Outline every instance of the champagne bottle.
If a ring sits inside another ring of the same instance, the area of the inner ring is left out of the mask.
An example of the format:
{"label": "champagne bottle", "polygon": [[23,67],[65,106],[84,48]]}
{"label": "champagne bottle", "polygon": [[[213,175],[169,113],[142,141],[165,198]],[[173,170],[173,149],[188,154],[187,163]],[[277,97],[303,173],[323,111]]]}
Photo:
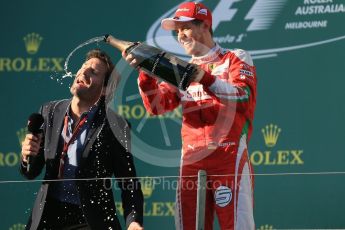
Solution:
{"label": "champagne bottle", "polygon": [[105,35],[104,41],[108,43],[112,46],[118,49],[122,52],[124,51],[128,54],[131,54],[137,59],[139,68],[146,72],[159,78],[179,88],[179,89],[186,90],[190,83],[193,76],[197,71],[196,67],[194,65],[180,59],[173,55],[155,47],[147,45],[142,43],[136,42],[132,42],[124,41],[117,39],[110,35]]}

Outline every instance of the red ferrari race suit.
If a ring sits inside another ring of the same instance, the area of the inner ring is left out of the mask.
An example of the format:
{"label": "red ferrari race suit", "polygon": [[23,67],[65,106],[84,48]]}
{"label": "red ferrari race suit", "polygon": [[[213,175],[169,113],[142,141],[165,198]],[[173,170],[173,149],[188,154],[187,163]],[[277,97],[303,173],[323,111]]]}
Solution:
{"label": "red ferrari race suit", "polygon": [[206,55],[201,57],[192,57],[191,62],[198,65],[206,72],[199,83],[192,82],[185,92],[164,82],[159,83],[156,79],[140,71],[138,82],[140,92],[145,107],[149,113],[156,115],[173,110],[181,104],[183,115],[182,129],[181,133],[182,139],[182,151],[179,187],[177,192],[175,216],[176,229],[195,229],[196,215],[196,201],[197,177],[190,177],[197,175],[199,169],[206,170],[207,178],[205,229],[212,229],[215,211],[222,229],[242,229],[249,230],[255,228],[253,214],[253,184],[252,168],[248,157],[247,144],[252,132],[252,124],[256,100],[256,71],[250,56],[246,51],[238,49],[234,50],[226,50],[217,45]]}

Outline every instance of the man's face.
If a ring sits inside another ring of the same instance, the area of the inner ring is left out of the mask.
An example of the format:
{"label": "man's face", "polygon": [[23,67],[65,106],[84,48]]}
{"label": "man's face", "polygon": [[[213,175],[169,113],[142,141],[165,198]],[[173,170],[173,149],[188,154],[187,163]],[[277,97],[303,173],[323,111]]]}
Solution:
{"label": "man's face", "polygon": [[187,54],[196,56],[200,56],[204,54],[206,48],[204,44],[205,44],[205,36],[208,30],[207,25],[206,27],[203,23],[199,25],[196,25],[191,22],[176,22],[176,30],[178,40],[181,45],[185,50]]}
{"label": "man's face", "polygon": [[97,58],[91,58],[84,63],[78,71],[75,78],[70,90],[73,96],[77,97],[81,100],[83,100],[86,102],[96,102],[101,95],[105,78],[106,72],[107,72],[107,68],[106,64]]}

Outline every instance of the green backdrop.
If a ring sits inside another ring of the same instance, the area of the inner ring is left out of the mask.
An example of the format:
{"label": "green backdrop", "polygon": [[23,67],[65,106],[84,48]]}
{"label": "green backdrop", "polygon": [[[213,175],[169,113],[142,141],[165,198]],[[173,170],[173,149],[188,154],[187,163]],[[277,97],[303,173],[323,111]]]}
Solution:
{"label": "green backdrop", "polygon": [[[249,146],[251,160],[256,174],[255,183],[255,217],[257,229],[306,229],[345,228],[345,202],[343,196],[345,192],[345,153],[344,149],[345,111],[344,69],[345,61],[345,2],[341,0],[256,0],[204,0],[214,13],[214,38],[222,46],[228,48],[241,48],[251,52],[257,69],[258,81],[258,95],[253,135]],[[109,33],[121,39],[132,41],[143,41],[174,53],[185,59],[183,53],[170,33],[162,31],[159,27],[160,18],[170,16],[180,1],[139,0],[125,1],[66,1],[33,1],[13,0],[3,2],[0,11],[1,34],[0,39],[0,121],[1,125],[0,152],[0,229],[22,229],[27,220],[40,182],[25,183],[18,171],[20,159],[20,145],[28,115],[36,111],[43,102],[69,97],[70,78],[62,78],[65,59],[72,50],[86,40]],[[180,144],[181,111],[177,110],[164,116],[152,118],[147,116],[138,94],[135,71],[120,60],[120,52],[106,45],[93,43],[77,51],[70,59],[69,70],[76,71],[86,50],[97,47],[110,52],[122,77],[112,106],[132,123],[133,151],[139,176],[148,177],[143,179],[145,196],[145,229],[174,229],[174,204]],[[115,191],[118,201],[120,195]]]}

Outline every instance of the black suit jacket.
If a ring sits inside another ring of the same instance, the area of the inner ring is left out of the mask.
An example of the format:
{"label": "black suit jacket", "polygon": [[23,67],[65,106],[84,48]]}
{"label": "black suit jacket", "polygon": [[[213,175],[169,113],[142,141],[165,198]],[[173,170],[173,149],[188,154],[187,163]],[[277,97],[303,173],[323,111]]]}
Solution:
{"label": "black suit jacket", "polygon": [[[93,178],[89,180],[78,180],[76,183],[79,194],[82,210],[87,222],[92,229],[121,229],[115,214],[115,204],[111,187],[112,184],[110,179],[93,179],[96,178],[111,178],[114,174],[116,178],[136,177],[136,172],[130,150],[130,130],[126,121],[112,111],[105,112],[104,100],[102,100],[94,117],[86,139],[85,146],[80,164],[77,169],[76,178],[81,179]],[[53,180],[57,179],[59,163],[62,148],[61,139],[61,133],[63,126],[64,117],[71,100],[65,100],[50,102],[42,106],[41,113],[44,118],[44,128],[43,132],[44,140],[39,153],[36,157],[32,157],[30,166],[28,172],[24,164],[21,165],[21,172],[27,179],[33,179],[37,177],[45,166],[46,168],[44,180]],[[124,210],[124,215],[127,227],[131,222],[135,221],[142,224],[143,218],[143,197],[139,181],[135,179],[117,179],[118,186],[122,191],[122,206]],[[30,229],[36,229],[40,222],[49,190],[53,182],[46,181],[42,183],[37,196],[27,228]]]}

